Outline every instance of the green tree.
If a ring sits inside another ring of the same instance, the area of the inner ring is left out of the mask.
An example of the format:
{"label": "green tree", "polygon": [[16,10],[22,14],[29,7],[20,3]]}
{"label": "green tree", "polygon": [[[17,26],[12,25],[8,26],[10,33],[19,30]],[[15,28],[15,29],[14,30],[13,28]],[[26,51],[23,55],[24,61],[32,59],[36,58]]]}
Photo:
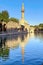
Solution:
{"label": "green tree", "polygon": [[2,17],[3,21],[8,22],[9,18],[9,13],[6,11],[2,11]]}
{"label": "green tree", "polygon": [[14,22],[19,23],[19,20],[15,18],[10,18],[9,21],[13,21]]}
{"label": "green tree", "polygon": [[2,19],[2,13],[0,13],[0,22]]}
{"label": "green tree", "polygon": [[41,27],[43,27],[43,23],[38,25]]}

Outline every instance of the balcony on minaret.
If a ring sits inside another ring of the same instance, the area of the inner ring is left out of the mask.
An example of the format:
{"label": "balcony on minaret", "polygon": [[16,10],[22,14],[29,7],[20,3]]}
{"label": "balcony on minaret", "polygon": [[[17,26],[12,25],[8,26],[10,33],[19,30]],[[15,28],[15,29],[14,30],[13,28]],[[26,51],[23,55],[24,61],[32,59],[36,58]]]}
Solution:
{"label": "balcony on minaret", "polygon": [[24,10],[20,11],[23,13],[24,13]]}

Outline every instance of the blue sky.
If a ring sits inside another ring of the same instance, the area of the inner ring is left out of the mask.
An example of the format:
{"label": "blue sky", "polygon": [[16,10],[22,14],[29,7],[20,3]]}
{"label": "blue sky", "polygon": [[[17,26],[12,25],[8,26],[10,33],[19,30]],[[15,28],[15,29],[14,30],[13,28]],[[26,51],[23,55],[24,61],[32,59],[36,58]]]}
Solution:
{"label": "blue sky", "polygon": [[43,0],[0,0],[0,12],[3,10],[7,10],[9,13],[10,17],[12,17],[16,18],[21,19],[21,10],[22,2],[24,2],[25,10],[25,21],[26,19],[28,23],[34,25],[41,23],[43,23]]}

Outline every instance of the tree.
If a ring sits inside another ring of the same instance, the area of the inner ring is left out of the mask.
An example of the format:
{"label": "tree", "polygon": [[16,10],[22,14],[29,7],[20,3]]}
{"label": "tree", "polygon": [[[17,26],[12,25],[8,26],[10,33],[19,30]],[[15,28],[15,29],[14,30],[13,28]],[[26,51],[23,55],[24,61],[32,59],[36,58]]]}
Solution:
{"label": "tree", "polygon": [[41,27],[43,27],[43,23],[38,25]]}
{"label": "tree", "polygon": [[14,22],[19,23],[19,20],[15,18],[10,18],[9,21],[13,21]]}
{"label": "tree", "polygon": [[2,19],[2,13],[0,13],[0,22]]}
{"label": "tree", "polygon": [[9,18],[9,15],[7,11],[2,11],[2,17],[3,21],[8,22]]}

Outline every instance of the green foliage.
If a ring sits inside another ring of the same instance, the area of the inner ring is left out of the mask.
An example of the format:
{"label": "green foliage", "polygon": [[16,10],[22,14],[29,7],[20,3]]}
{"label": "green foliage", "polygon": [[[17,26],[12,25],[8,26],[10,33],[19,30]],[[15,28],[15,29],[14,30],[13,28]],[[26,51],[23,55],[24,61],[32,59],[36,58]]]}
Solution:
{"label": "green foliage", "polygon": [[39,29],[43,29],[43,23],[42,23],[38,25],[33,26],[35,27],[35,30],[36,28]]}
{"label": "green foliage", "polygon": [[6,22],[9,20],[9,15],[7,11],[4,11],[0,12],[0,22],[2,20]]}
{"label": "green foliage", "polygon": [[2,19],[2,13],[0,13],[0,22]]}
{"label": "green foliage", "polygon": [[38,25],[40,26],[38,27],[43,27],[43,23]]}
{"label": "green foliage", "polygon": [[18,23],[19,23],[19,20],[15,18],[9,18],[9,14],[8,11],[5,10],[5,11],[0,12],[0,21],[3,22],[4,21],[5,22],[12,21]]}
{"label": "green foliage", "polygon": [[7,49],[0,48],[0,57],[4,57],[6,54],[8,57],[9,53],[9,49],[5,48]]}
{"label": "green foliage", "polygon": [[9,18],[9,15],[7,11],[2,11],[2,16],[4,21],[7,22]]}
{"label": "green foliage", "polygon": [[9,21],[13,21],[14,22],[19,23],[19,20],[15,18],[10,18]]}

